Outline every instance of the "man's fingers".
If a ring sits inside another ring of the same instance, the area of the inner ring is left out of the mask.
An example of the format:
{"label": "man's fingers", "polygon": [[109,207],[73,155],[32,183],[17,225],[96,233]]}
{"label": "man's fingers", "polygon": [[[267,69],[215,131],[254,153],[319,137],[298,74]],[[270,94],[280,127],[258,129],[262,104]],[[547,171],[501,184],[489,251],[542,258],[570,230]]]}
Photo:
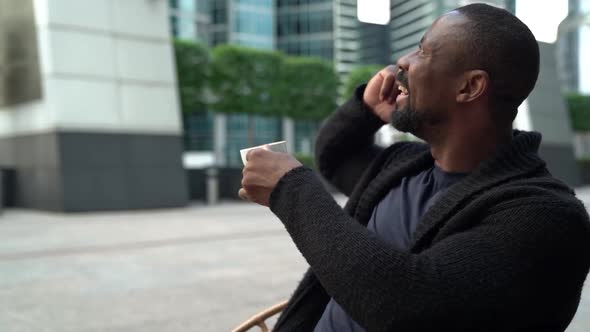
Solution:
{"label": "man's fingers", "polygon": [[395,103],[396,100],[398,95],[399,95],[400,91],[398,90],[398,86],[397,82],[394,82],[393,90],[389,98],[389,103],[391,104]]}
{"label": "man's fingers", "polygon": [[253,159],[253,158],[262,157],[263,157],[269,153],[273,153],[267,145],[264,146],[259,148],[253,149],[248,151],[246,155],[246,160],[249,161]]}
{"label": "man's fingers", "polygon": [[246,161],[252,160],[251,159],[252,153],[258,149],[253,149],[248,151],[247,150],[246,157]]}
{"label": "man's fingers", "polygon": [[244,188],[240,188],[239,193],[238,191],[238,195],[241,199],[249,201],[249,200],[246,190]]}
{"label": "man's fingers", "polygon": [[394,89],[395,83],[395,77],[392,73],[388,73],[384,75],[384,80],[381,86],[380,95],[380,99],[381,101],[388,100],[390,99]]}

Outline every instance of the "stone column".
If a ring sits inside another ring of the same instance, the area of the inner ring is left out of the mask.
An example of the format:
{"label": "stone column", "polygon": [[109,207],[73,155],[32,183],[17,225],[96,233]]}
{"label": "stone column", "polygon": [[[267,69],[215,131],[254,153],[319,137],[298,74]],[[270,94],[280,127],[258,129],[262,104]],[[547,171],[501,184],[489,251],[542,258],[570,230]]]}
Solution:
{"label": "stone column", "polygon": [[574,137],[564,100],[561,94],[560,84],[557,73],[557,66],[555,56],[555,45],[539,42],[541,59],[540,72],[536,86],[529,96],[519,108],[519,113],[515,122],[515,128],[540,132],[544,137],[539,151],[541,156],[547,163],[548,168],[554,176],[572,186],[581,184],[580,174],[575,160],[574,145]]}
{"label": "stone column", "polygon": [[[99,1],[81,0],[0,0],[4,10],[17,3],[20,10],[28,10],[34,19],[32,27],[38,48],[39,70],[42,95],[23,102],[0,105],[0,145],[10,145],[10,155],[0,153],[0,164],[17,170],[17,206],[59,211],[85,211],[183,206],[188,200],[186,177],[181,161],[182,156],[181,123],[173,54],[169,30],[168,2],[164,0],[105,0]],[[11,42],[27,42],[28,34]]]}

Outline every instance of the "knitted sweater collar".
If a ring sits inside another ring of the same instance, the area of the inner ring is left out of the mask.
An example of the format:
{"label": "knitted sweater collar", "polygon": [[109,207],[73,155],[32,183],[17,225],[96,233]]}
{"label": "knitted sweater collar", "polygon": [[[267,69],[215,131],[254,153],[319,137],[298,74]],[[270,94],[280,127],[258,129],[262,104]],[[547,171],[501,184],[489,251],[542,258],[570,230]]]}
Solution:
{"label": "knitted sweater collar", "polygon": [[[545,167],[545,162],[539,157],[537,153],[542,137],[540,133],[514,130],[512,141],[501,147],[487,160],[467,176],[452,186],[448,190],[428,211],[417,228],[413,238],[412,251],[418,251],[429,244],[447,219],[454,214],[465,203],[479,193],[513,179],[519,178],[537,171]],[[370,217],[372,210],[389,190],[400,182],[402,178],[416,174],[432,166],[434,162],[430,150],[426,149],[425,151],[407,158],[393,159],[376,177],[365,189],[356,207],[355,219],[366,225]]]}

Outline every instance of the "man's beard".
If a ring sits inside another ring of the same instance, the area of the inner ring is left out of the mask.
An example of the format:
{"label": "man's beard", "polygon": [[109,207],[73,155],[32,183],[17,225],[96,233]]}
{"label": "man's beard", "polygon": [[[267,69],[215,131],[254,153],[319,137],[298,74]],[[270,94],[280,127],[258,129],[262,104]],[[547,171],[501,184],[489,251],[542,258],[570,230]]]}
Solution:
{"label": "man's beard", "polygon": [[408,104],[401,108],[396,110],[392,113],[390,122],[393,127],[399,131],[413,134],[418,135],[422,125],[424,121],[422,114],[418,112],[413,108],[409,104],[409,97],[408,100]]}
{"label": "man's beard", "polygon": [[405,106],[394,111],[391,115],[390,122],[394,128],[400,131],[417,135],[424,120],[422,113],[417,112],[410,104],[410,98],[409,94],[411,93],[409,86],[409,79],[406,72],[400,69],[396,75],[396,80],[407,90],[408,94]]}

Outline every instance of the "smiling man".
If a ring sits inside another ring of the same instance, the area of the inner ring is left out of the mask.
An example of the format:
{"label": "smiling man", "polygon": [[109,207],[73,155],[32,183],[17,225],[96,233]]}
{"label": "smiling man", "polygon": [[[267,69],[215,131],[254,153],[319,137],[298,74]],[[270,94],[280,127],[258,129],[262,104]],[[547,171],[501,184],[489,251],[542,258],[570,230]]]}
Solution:
{"label": "smiling man", "polygon": [[[287,154],[255,149],[248,154],[240,194],[243,198],[270,207],[282,222],[310,267],[276,325],[275,331],[393,331],[397,332],[416,331],[564,331],[575,314],[590,263],[590,225],[585,208],[568,187],[551,176],[537,152],[542,135],[511,129],[518,107],[533,89],[539,72],[539,49],[531,32],[519,19],[504,10],[479,3],[459,8],[438,18],[423,36],[419,48],[378,73],[327,120],[317,139],[317,160],[321,174],[350,198],[344,210],[339,207],[312,171]],[[413,133],[427,143],[398,143],[384,149],[373,144],[375,131],[388,122],[399,130]]]}

